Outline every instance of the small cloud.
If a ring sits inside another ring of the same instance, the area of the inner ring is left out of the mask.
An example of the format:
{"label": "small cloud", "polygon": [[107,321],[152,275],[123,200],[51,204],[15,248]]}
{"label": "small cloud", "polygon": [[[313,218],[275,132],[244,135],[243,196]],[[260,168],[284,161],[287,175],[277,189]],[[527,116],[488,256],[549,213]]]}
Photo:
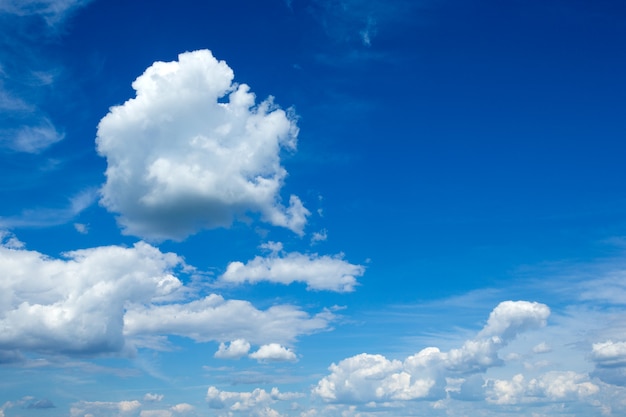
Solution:
{"label": "small cloud", "polygon": [[291,350],[282,346],[282,345],[275,343],[271,343],[266,345],[261,346],[257,351],[249,355],[250,358],[255,359],[259,362],[263,363],[272,362],[296,362],[297,358],[294,352]]}
{"label": "small cloud", "polygon": [[89,230],[88,227],[88,225],[80,223],[74,223],[74,227],[78,233],[83,234],[87,234]]}
{"label": "small cloud", "polygon": [[164,395],[162,394],[146,393],[143,398],[144,401],[149,402],[160,402],[164,397]]}
{"label": "small cloud", "polygon": [[224,343],[220,343],[219,349],[214,355],[215,358],[224,359],[238,359],[244,356],[249,352],[250,348],[250,343],[243,339],[236,339],[231,342],[228,346]]}
{"label": "small cloud", "polygon": [[185,413],[194,410],[194,406],[190,404],[186,403],[179,403],[170,408],[172,409],[171,410],[177,413]]}
{"label": "small cloud", "polygon": [[314,232],[311,238],[311,245],[315,244],[319,242],[326,241],[327,239],[327,229],[323,229],[319,232]]}
{"label": "small cloud", "polygon": [[356,277],[362,276],[365,271],[365,266],[352,264],[344,260],[342,253],[334,256],[311,254],[304,254],[296,252],[282,253],[282,244],[273,242],[262,245],[262,249],[269,249],[272,253],[267,257],[258,256],[244,264],[238,261],[232,262],[228,265],[224,274],[218,279],[222,282],[234,284],[255,283],[264,281],[288,285],[294,282],[306,283],[308,290],[323,290],[339,292],[352,292],[358,284]]}

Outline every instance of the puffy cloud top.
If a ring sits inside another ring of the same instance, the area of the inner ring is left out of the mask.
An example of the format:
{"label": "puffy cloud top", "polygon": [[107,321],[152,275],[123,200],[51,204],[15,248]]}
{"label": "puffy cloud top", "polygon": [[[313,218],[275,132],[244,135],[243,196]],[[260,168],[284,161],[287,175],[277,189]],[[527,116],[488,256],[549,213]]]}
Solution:
{"label": "puffy cloud top", "polygon": [[318,385],[313,389],[313,394],[328,402],[355,402],[359,403],[422,399],[440,399],[446,397],[446,385],[450,379],[485,372],[488,368],[502,364],[497,352],[519,333],[543,326],[550,313],[549,308],[543,304],[524,301],[506,301],[499,304],[491,313],[487,324],[475,338],[467,341],[459,348],[444,352],[436,347],[428,347],[408,357],[404,361],[390,360],[381,355],[363,354],[348,358],[330,366],[331,373],[319,381]]}
{"label": "puffy cloud top", "polygon": [[297,357],[293,351],[276,343],[273,343],[261,346],[258,350],[250,355],[251,358],[255,359],[260,362],[264,363],[269,362],[293,362],[297,361]]}
{"label": "puffy cloud top", "polygon": [[38,252],[25,249],[20,241],[8,233],[0,232],[0,363],[24,360],[21,352],[98,354],[103,353],[120,353],[138,346],[155,347],[151,344],[155,336],[181,335],[200,342],[217,341],[233,341],[228,348],[219,348],[222,356],[246,355],[251,345],[245,340],[258,344],[294,342],[299,335],[324,330],[335,317],[331,312],[325,310],[313,316],[293,305],[277,304],[265,310],[256,309],[250,302],[241,300],[226,300],[215,293],[199,299],[192,288],[185,286],[173,273],[193,270],[177,254],[163,252],[144,242],[138,242],[133,247],[105,246],[68,252],[60,259],[50,258]]}
{"label": "puffy cloud top", "polygon": [[152,239],[181,239],[203,228],[228,227],[238,217],[248,212],[259,213],[264,221],[302,234],[309,213],[297,196],[290,196],[288,208],[282,205],[279,193],[288,172],[281,166],[280,149],[295,150],[298,131],[294,116],[277,107],[270,98],[255,106],[255,97],[246,85],[233,83],[234,73],[224,61],[217,61],[208,49],[180,54],[176,62],[156,62],[132,83],[137,96],[114,108],[99,122],[96,144],[98,152],[107,159],[106,182],[101,190],[101,202],[108,210],[119,214],[118,220],[126,233]]}

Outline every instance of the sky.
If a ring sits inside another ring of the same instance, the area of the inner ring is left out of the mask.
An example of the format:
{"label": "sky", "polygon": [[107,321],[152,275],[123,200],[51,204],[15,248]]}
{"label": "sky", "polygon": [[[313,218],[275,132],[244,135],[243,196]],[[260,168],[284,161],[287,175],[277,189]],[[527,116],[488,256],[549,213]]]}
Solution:
{"label": "sky", "polygon": [[183,417],[618,416],[626,414],[626,56],[626,6],[619,1],[297,0],[230,1],[0,0],[0,417]]}

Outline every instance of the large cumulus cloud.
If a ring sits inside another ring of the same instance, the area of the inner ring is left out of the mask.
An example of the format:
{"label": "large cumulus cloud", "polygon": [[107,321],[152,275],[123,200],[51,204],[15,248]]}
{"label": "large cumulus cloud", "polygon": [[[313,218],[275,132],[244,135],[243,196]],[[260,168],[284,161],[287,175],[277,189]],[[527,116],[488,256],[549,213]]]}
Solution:
{"label": "large cumulus cloud", "polygon": [[292,195],[287,206],[281,204],[280,190],[288,173],[281,164],[280,153],[282,149],[295,150],[298,130],[293,115],[277,107],[270,98],[257,105],[248,85],[233,83],[234,74],[227,64],[214,58],[209,50],[182,53],[175,62],[156,62],[132,83],[137,96],[114,108],[99,122],[96,144],[98,152],[107,159],[106,182],[102,188],[102,203],[108,210],[119,214],[118,220],[126,233],[152,239],[181,239],[203,228],[227,227],[240,216],[257,212],[265,222],[302,234],[309,213],[297,196]]}

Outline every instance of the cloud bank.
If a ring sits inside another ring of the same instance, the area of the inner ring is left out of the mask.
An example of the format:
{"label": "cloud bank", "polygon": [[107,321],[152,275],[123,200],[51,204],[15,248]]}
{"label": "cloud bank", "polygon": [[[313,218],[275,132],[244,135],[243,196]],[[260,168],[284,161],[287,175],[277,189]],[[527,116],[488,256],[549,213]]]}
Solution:
{"label": "cloud bank", "polygon": [[309,212],[296,195],[290,195],[288,207],[281,203],[280,191],[287,174],[280,159],[281,150],[295,151],[298,131],[294,115],[277,107],[271,97],[257,105],[248,85],[233,83],[234,73],[224,61],[217,61],[208,49],[180,54],[175,62],[156,62],[132,83],[137,96],[114,108],[99,122],[96,142],[98,153],[107,159],[106,181],[101,190],[101,204],[110,211],[119,214],[118,220],[125,233],[155,240],[169,239],[180,240],[204,228],[227,227],[247,213],[258,213],[263,221],[303,234]]}
{"label": "cloud bank", "polygon": [[[0,283],[0,362],[9,362],[23,360],[22,352],[34,352],[42,354],[82,354],[123,353],[141,346],[152,347],[145,341],[174,334],[201,342],[216,342],[235,341],[227,348],[221,349],[223,355],[234,355],[249,350],[248,342],[236,342],[241,338],[261,346],[276,343],[284,344],[294,342],[298,336],[324,330],[335,317],[327,310],[313,316],[293,305],[278,304],[261,311],[245,300],[227,300],[216,294],[198,297],[192,288],[186,287],[176,275],[192,269],[177,254],[164,252],[144,242],[138,242],[132,247],[109,246],[78,250],[65,253],[62,258],[50,258],[38,252],[25,249],[24,244],[9,233],[1,232],[0,237],[0,269],[2,276]],[[262,347],[259,360],[276,358],[270,354],[264,356]]]}
{"label": "cloud bank", "polygon": [[487,323],[474,339],[466,341],[461,348],[443,352],[436,347],[428,347],[402,361],[388,359],[383,356],[364,353],[343,360],[330,366],[330,374],[319,381],[312,393],[326,402],[355,403],[382,402],[427,399],[433,400],[445,398],[449,378],[465,378],[470,375],[485,372],[488,368],[502,364],[497,352],[508,344],[518,333],[544,326],[550,313],[549,308],[543,304],[524,301],[506,301],[499,304],[492,312]]}

